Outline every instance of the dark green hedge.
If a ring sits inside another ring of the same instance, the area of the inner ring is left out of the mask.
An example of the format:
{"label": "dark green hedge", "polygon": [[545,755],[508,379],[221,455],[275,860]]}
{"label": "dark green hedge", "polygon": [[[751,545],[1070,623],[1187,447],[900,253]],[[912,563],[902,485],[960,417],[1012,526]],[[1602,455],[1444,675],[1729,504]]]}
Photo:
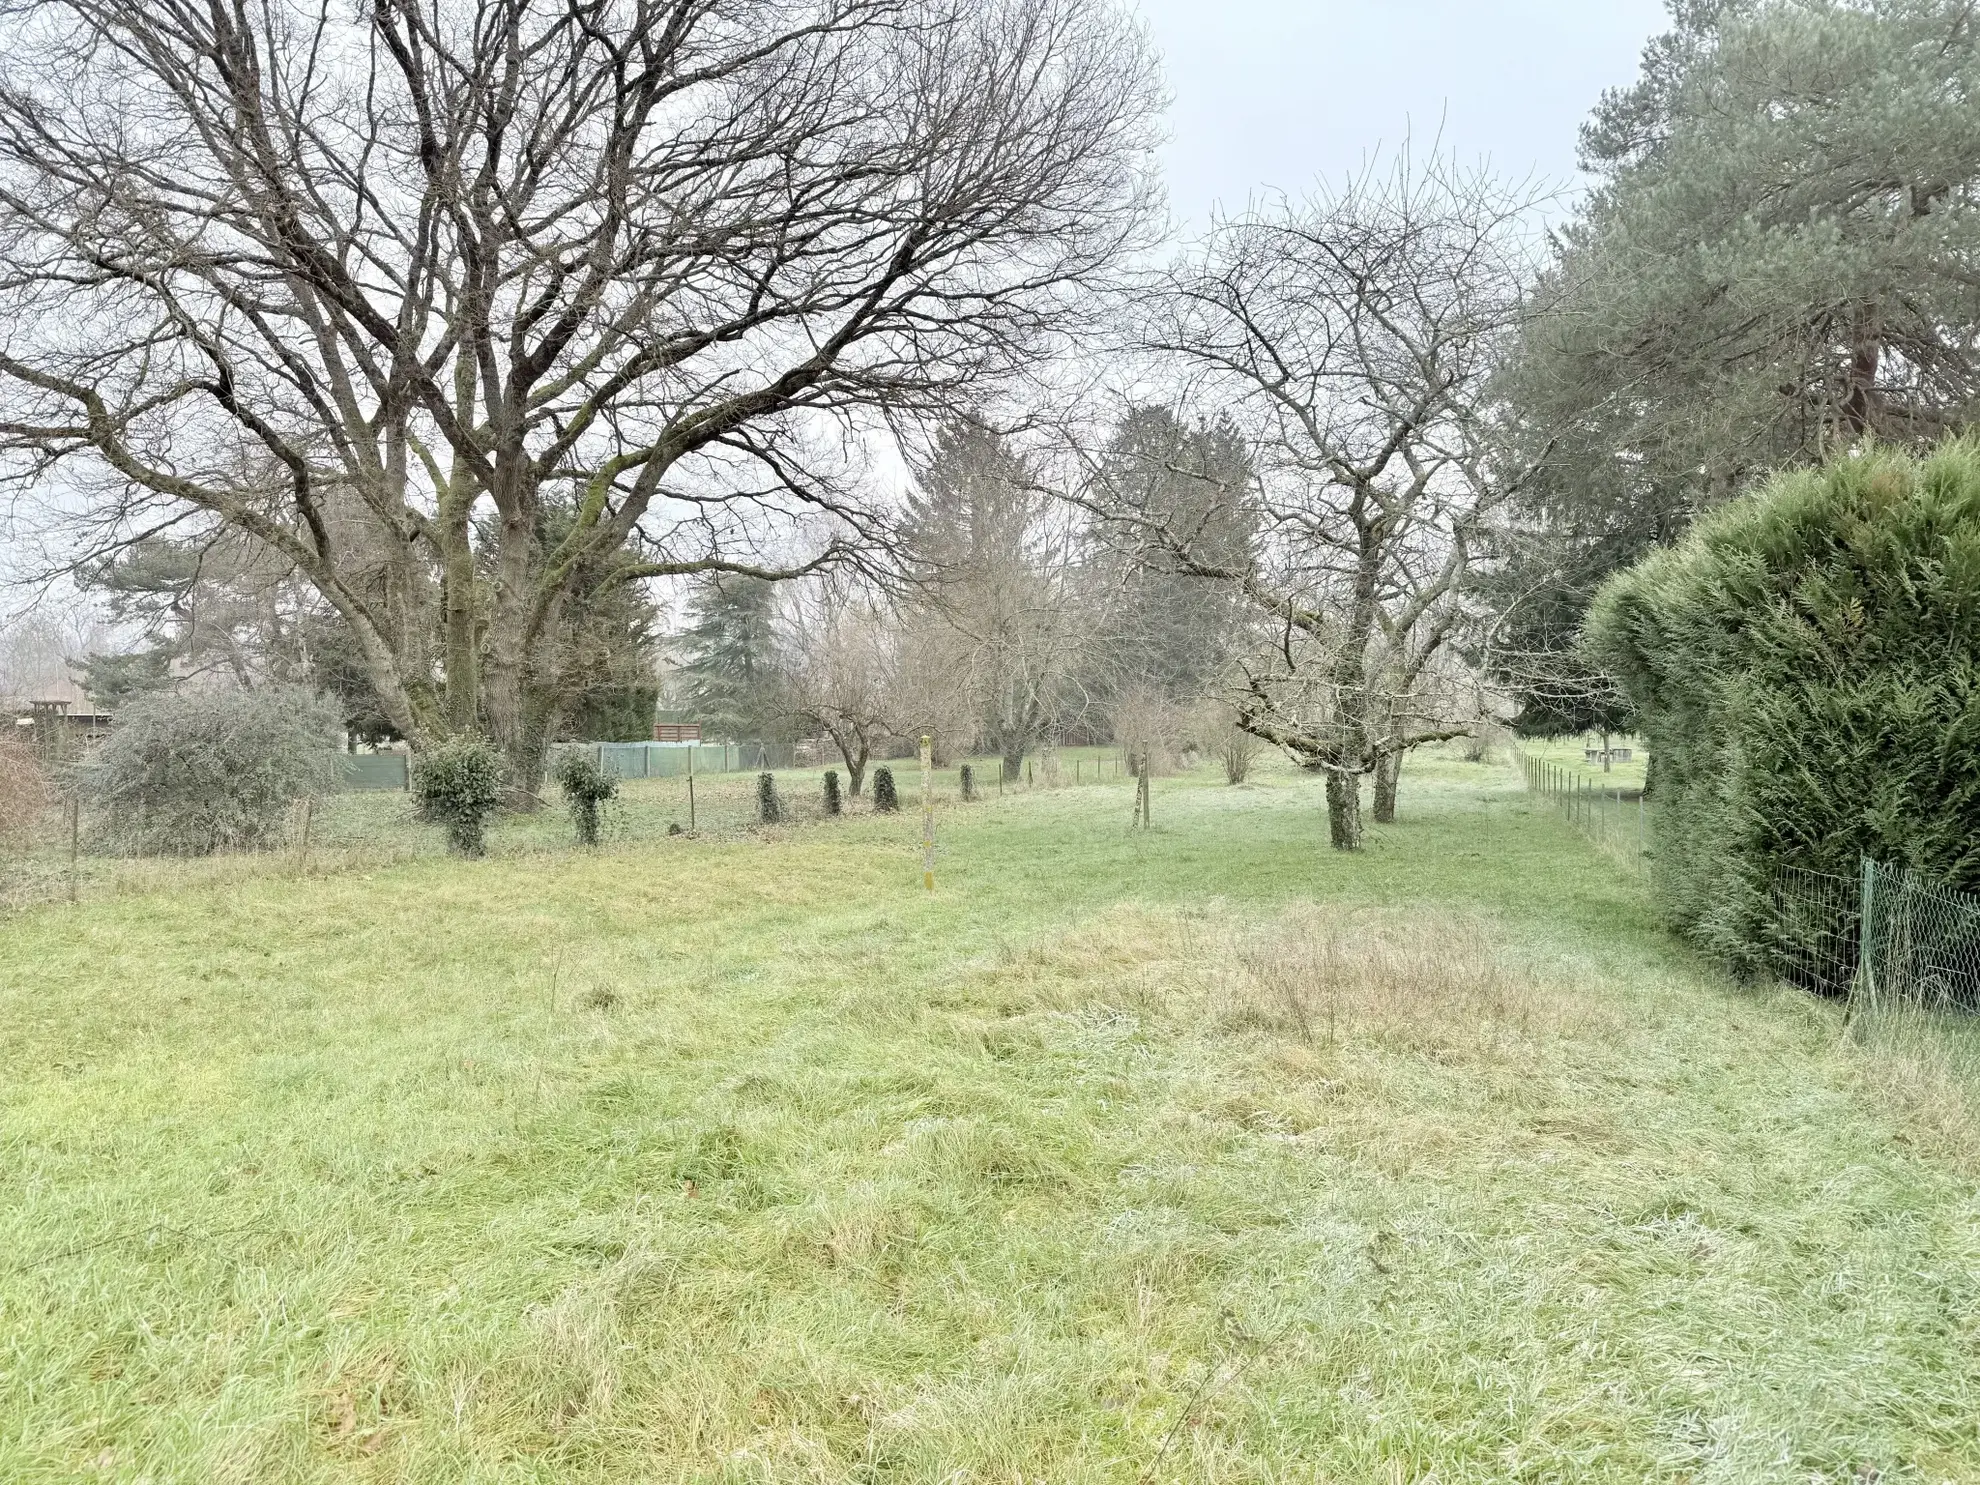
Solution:
{"label": "dark green hedge", "polygon": [[1959,441],[1924,460],[1880,450],[1781,477],[1703,520],[1681,544],[1653,555],[1606,585],[1591,609],[1585,637],[1594,658],[1620,680],[1636,707],[1652,756],[1656,881],[1673,923],[1700,945],[1746,969],[1763,963],[1770,883],[1786,864],[1851,875],[1863,856],[1907,864],[1963,888],[1980,887],[1980,445]]}
{"label": "dark green hedge", "polygon": [[658,687],[648,686],[598,687],[584,694],[571,709],[564,723],[562,734],[567,740],[618,742],[646,741],[652,739],[658,694]]}

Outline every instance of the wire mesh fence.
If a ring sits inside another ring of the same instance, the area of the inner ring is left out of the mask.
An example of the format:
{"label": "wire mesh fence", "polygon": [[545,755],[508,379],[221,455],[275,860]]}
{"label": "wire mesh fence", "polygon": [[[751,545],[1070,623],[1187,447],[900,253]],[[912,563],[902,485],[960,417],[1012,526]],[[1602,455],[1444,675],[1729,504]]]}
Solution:
{"label": "wire mesh fence", "polygon": [[1836,999],[1850,995],[1860,957],[1859,884],[1851,878],[1792,866],[1779,872],[1768,886],[1769,921],[1764,925],[1766,953],[1782,980],[1812,993]]}
{"label": "wire mesh fence", "polygon": [[1940,1013],[1980,1011],[1980,897],[1947,886],[1915,870],[1866,860],[1854,877],[1790,866],[1778,872],[1769,888],[1769,920],[1763,927],[1765,954],[1782,980],[1821,995],[1851,1000],[1852,1015],[1898,1005]]}
{"label": "wire mesh fence", "polygon": [[1648,807],[1642,786],[1610,785],[1573,768],[1515,747],[1512,754],[1529,792],[1541,797],[1578,831],[1610,857],[1633,870],[1643,871],[1650,854]]}
{"label": "wire mesh fence", "polygon": [[1866,861],[1860,875],[1857,906],[1861,943],[1857,971],[1851,984],[1847,1022],[1851,1038],[1869,1052],[1882,1090],[1966,1152],[1980,1128],[1980,1007],[1980,898],[1906,869]]}
{"label": "wire mesh fence", "polygon": [[1980,1009],[1980,897],[1950,888],[1911,870],[1866,861],[1863,869],[1860,902],[1862,948],[1857,996],[1864,1009],[1898,1002],[1933,1012],[1973,1012]]}
{"label": "wire mesh fence", "polygon": [[[97,848],[90,813],[59,797],[0,842],[0,910],[247,880],[266,875],[368,870],[446,854],[445,829],[425,819],[403,783],[354,787],[348,778],[336,792],[296,804],[269,848],[197,858],[111,855]],[[721,769],[722,745],[711,745],[690,772],[681,758],[639,758],[640,744],[605,761],[619,779],[618,796],[600,806],[601,844],[733,839],[821,824],[830,817],[825,800],[825,765],[761,769],[765,752],[729,745],[727,770]],[[974,802],[1060,787],[1133,784],[1133,771],[1121,749],[1095,747],[1058,750],[1026,760],[1010,779],[996,758],[957,759],[931,772],[935,807],[944,814],[963,805],[963,768],[969,769]],[[488,853],[496,858],[584,850],[555,786],[546,784],[542,808],[498,815],[487,830]],[[874,777],[882,767],[894,770],[903,832],[917,832],[922,788],[916,759],[872,763],[854,796],[844,763],[829,764],[839,775],[842,819],[874,816]],[[759,781],[767,770],[777,799],[777,824],[764,824]]]}

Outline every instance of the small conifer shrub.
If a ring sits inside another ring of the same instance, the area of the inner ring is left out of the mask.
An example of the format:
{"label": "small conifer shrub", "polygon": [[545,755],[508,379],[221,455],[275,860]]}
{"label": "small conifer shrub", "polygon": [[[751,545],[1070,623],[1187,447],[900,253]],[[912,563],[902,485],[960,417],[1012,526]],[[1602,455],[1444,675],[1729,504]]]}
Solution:
{"label": "small conifer shrub", "polygon": [[593,756],[573,749],[562,755],[552,772],[562,791],[571,814],[579,843],[596,847],[600,836],[600,804],[617,797],[619,781],[615,776],[601,769]]}
{"label": "small conifer shrub", "polygon": [[783,806],[777,792],[774,774],[768,771],[759,774],[757,789],[758,815],[761,824],[778,824],[783,818]]}
{"label": "small conifer shrub", "polygon": [[969,764],[963,764],[960,769],[960,794],[963,802],[973,802],[976,798],[974,785],[973,770]]}
{"label": "small conifer shrub", "polygon": [[823,777],[823,809],[828,816],[837,816],[842,813],[843,803],[838,772],[833,769],[827,769]]}
{"label": "small conifer shrub", "polygon": [[486,738],[461,734],[415,757],[412,774],[412,791],[428,817],[446,826],[450,852],[467,858],[485,855],[485,820],[500,803],[503,790],[501,756]]}
{"label": "small conifer shrub", "polygon": [[899,801],[894,777],[890,768],[882,766],[874,771],[872,791],[875,812],[885,813],[898,812]]}

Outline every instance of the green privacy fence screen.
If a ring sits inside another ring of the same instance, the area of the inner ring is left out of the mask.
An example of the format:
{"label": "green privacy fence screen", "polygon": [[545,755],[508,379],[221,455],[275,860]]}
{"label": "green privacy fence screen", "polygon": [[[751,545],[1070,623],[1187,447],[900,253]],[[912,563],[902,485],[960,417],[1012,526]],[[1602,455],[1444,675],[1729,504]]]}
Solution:
{"label": "green privacy fence screen", "polygon": [[789,744],[755,742],[690,744],[634,742],[630,743],[577,743],[556,745],[552,750],[553,757],[566,751],[581,750],[592,754],[600,769],[623,779],[684,777],[687,773],[706,774],[791,768],[794,748]]}
{"label": "green privacy fence screen", "polygon": [[403,753],[382,753],[360,754],[339,753],[338,758],[339,781],[341,789],[357,792],[392,790],[405,791],[408,787],[409,756]]}
{"label": "green privacy fence screen", "polygon": [[[688,744],[634,742],[630,743],[566,743],[552,746],[552,761],[564,751],[581,750],[592,755],[601,769],[623,779],[683,777],[690,773],[711,774],[793,768],[793,745],[761,742]],[[337,754],[339,787],[345,791],[360,792],[408,789],[409,755],[403,753]]]}

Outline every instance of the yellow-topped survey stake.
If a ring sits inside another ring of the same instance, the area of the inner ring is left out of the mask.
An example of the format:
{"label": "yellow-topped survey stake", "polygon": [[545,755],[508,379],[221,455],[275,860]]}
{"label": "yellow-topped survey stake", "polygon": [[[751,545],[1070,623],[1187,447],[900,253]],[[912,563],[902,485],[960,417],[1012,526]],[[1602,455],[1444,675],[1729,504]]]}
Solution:
{"label": "yellow-topped survey stake", "polygon": [[924,734],[920,741],[920,756],[922,791],[922,812],[923,834],[922,839],[924,888],[931,893],[934,889],[934,814],[932,784],[932,738]]}

